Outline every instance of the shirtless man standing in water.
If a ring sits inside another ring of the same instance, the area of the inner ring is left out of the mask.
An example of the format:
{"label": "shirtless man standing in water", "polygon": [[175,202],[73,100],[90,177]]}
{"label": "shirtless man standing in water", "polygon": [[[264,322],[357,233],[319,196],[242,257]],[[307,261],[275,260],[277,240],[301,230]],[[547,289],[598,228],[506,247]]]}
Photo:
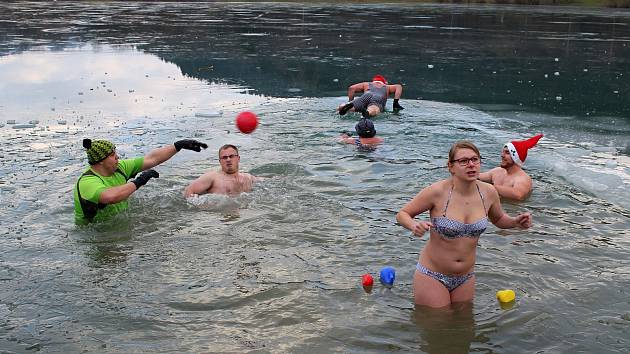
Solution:
{"label": "shirtless man standing in water", "polygon": [[204,174],[191,183],[185,190],[184,194],[186,198],[196,195],[210,193],[230,195],[230,196],[237,195],[243,192],[251,192],[253,183],[259,178],[247,173],[239,172],[239,166],[240,158],[237,147],[230,144],[225,144],[219,150],[219,160],[221,167],[221,171],[211,171]]}
{"label": "shirtless man standing in water", "polygon": [[532,190],[532,179],[522,168],[526,158],[528,149],[536,145],[539,139],[543,137],[542,133],[526,140],[520,141],[512,141],[505,144],[501,153],[501,161],[500,166],[492,169],[490,171],[478,174],[481,181],[493,184],[495,188],[501,197],[507,198],[519,201],[525,200]]}

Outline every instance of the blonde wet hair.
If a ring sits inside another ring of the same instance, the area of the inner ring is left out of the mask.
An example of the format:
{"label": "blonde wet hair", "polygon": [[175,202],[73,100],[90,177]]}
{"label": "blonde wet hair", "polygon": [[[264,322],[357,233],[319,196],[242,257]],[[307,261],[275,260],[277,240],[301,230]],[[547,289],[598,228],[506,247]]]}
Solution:
{"label": "blonde wet hair", "polygon": [[481,155],[479,149],[471,142],[466,140],[462,140],[454,143],[451,147],[449,151],[447,167],[448,165],[449,169],[451,164],[454,160],[454,157],[457,151],[461,149],[469,149],[475,152],[480,159],[481,159]]}

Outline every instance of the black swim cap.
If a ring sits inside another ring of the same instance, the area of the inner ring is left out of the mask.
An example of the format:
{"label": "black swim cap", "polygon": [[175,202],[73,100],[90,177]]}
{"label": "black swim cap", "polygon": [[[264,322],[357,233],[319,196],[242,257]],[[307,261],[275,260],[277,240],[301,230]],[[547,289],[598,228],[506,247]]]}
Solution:
{"label": "black swim cap", "polygon": [[356,124],[355,129],[356,130],[359,137],[366,138],[371,138],[375,136],[376,135],[376,131],[373,122],[369,119],[363,118]]}

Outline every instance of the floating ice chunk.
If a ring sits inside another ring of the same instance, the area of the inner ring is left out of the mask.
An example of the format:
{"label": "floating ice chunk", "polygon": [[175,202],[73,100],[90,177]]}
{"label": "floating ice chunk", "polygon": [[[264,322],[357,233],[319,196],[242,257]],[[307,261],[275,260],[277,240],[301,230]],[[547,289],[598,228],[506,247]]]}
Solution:
{"label": "floating ice chunk", "polygon": [[209,118],[218,117],[222,116],[222,111],[215,111],[211,112],[199,112],[195,113],[195,117]]}
{"label": "floating ice chunk", "polygon": [[554,72],[555,77],[556,76],[559,76],[561,74],[558,72]]}
{"label": "floating ice chunk", "polygon": [[618,176],[600,171],[594,171],[584,168],[578,170],[571,168],[564,162],[559,162],[554,165],[554,170],[560,174],[565,179],[571,183],[590,192],[597,194],[597,192],[602,192],[617,188],[623,185],[623,180]]}
{"label": "floating ice chunk", "polygon": [[559,62],[559,58],[555,57],[557,58],[554,58],[555,63],[556,62]]}
{"label": "floating ice chunk", "polygon": [[584,72],[588,72],[588,69],[586,68],[583,69]]}
{"label": "floating ice chunk", "polygon": [[544,77],[547,78],[548,78],[548,74],[544,74]]}
{"label": "floating ice chunk", "polygon": [[434,68],[434,65],[433,64],[429,64],[428,63],[427,68],[432,69]]}
{"label": "floating ice chunk", "polygon": [[614,147],[600,146],[595,146],[590,149],[594,152],[601,152],[616,153],[617,151],[618,150]]}
{"label": "floating ice chunk", "polygon": [[557,96],[555,97],[556,101],[561,101],[563,99],[562,96]]}
{"label": "floating ice chunk", "polygon": [[339,79],[335,78],[334,80],[333,78],[333,82],[339,82]]}
{"label": "floating ice chunk", "polygon": [[35,126],[35,124],[15,124],[14,126],[13,124],[13,129],[23,129],[34,128]]}

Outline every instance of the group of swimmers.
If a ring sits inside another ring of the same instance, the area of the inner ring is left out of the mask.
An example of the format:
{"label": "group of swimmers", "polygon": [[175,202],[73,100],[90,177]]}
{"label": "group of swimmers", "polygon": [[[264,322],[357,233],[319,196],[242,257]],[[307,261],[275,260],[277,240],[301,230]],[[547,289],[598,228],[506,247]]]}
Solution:
{"label": "group of swimmers", "polygon": [[[404,109],[399,102],[402,95],[402,85],[398,84],[389,84],[383,75],[374,75],[371,82],[362,82],[351,85],[348,89],[348,102],[339,106],[337,109],[340,115],[344,115],[350,111],[360,112],[362,117],[355,127],[358,137],[354,137],[346,132],[342,133],[339,140],[344,143],[351,144],[366,148],[371,148],[383,142],[382,138],[376,136],[376,130],[371,118],[385,111],[387,99],[392,94],[394,98],[393,111],[397,112]],[[355,98],[355,93],[362,92],[360,96]]]}
{"label": "group of swimmers", "polygon": [[[505,213],[501,205],[500,196],[522,201],[531,191],[531,179],[522,169],[529,148],[533,147],[543,135],[539,135],[524,141],[512,141],[503,146],[501,166],[480,174],[481,156],[477,147],[469,141],[457,141],[450,149],[447,164],[451,177],[434,183],[423,189],[396,214],[396,221],[420,238],[429,230],[429,239],[419,256],[413,279],[414,300],[417,305],[441,307],[457,302],[470,302],[474,298],[476,247],[480,236],[491,223],[500,228],[530,228],[533,220],[528,212],[512,217]],[[160,177],[153,167],[168,160],[182,149],[199,152],[208,145],[193,139],[178,140],[173,144],[152,150],[143,157],[120,160],[114,144],[106,140],[83,140],[90,166],[79,178],[74,189],[75,222],[82,225],[104,220],[128,208],[127,198],[151,179]],[[382,144],[382,139],[376,137],[373,122],[368,118],[383,112],[388,95],[394,94],[394,110],[403,110],[398,101],[402,93],[402,85],[389,85],[382,75],[376,75],[372,81],[351,85],[348,91],[349,102],[337,108],[341,115],[353,110],[363,114],[356,126],[359,138],[341,135],[344,142],[360,145]],[[226,144],[219,149],[220,170],[207,172],[185,187],[184,196],[191,197],[206,193],[233,195],[251,191],[254,183],[261,178],[239,171],[240,156],[237,146]],[[415,217],[428,211],[430,219],[417,221]],[[353,94],[362,90],[364,94],[355,99]]]}
{"label": "group of swimmers", "polygon": [[[532,224],[531,213],[522,213],[514,217],[505,213],[501,205],[500,196],[521,201],[531,193],[532,180],[522,169],[529,148],[533,147],[543,135],[541,134],[524,141],[512,141],[506,144],[501,153],[501,165],[487,172],[480,173],[481,156],[477,147],[470,141],[459,141],[452,145],[448,157],[447,166],[451,177],[438,181],[423,189],[396,214],[396,221],[420,238],[429,230],[429,239],[419,256],[413,278],[414,304],[437,308],[460,302],[472,302],[475,290],[475,274],[476,250],[479,238],[491,223],[500,228],[529,228]],[[383,139],[376,137],[376,131],[370,118],[383,111],[389,94],[394,94],[393,111],[402,109],[399,102],[402,92],[401,85],[389,85],[382,75],[375,75],[372,81],[351,85],[348,90],[349,102],[341,105],[336,109],[341,116],[351,110],[362,113],[362,117],[355,128],[359,137],[355,138],[345,133],[340,136],[340,142],[361,146],[371,146],[382,143]],[[416,220],[415,217],[429,211],[429,220]],[[360,97],[354,98],[356,91],[364,91]]]}

